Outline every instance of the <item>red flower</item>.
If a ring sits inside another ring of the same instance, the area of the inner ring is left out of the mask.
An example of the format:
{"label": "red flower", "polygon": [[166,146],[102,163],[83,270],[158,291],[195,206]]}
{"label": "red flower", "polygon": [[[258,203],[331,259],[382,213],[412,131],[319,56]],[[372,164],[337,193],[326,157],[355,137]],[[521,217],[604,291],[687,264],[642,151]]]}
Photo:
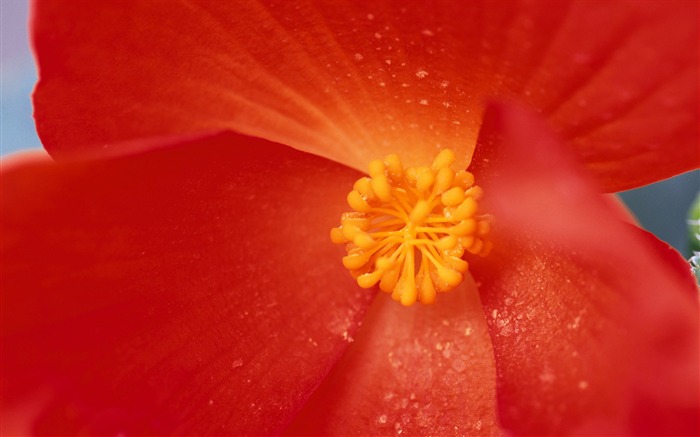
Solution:
{"label": "red flower", "polygon": [[[611,191],[637,186],[698,167],[697,2],[458,2],[411,4],[207,2],[42,2],[34,4],[34,32],[41,77],[35,96],[37,127],[55,162],[39,158],[4,162],[2,192],[2,365],[3,431],[49,434],[266,434],[270,433],[355,434],[476,434],[649,433],[694,434],[698,433],[698,292],[677,254],[637,228],[620,222],[618,209],[597,194],[596,183]],[[342,252],[327,237],[345,208],[345,196],[358,172],[336,162],[360,169],[371,159],[397,151],[411,164],[428,161],[438,147],[452,147],[485,188],[488,210],[497,218],[492,255],[469,263],[473,278],[427,307],[406,308],[358,287],[339,263]],[[511,104],[496,104],[484,115],[485,98],[507,98],[539,111],[557,131],[560,142],[536,116]]]}

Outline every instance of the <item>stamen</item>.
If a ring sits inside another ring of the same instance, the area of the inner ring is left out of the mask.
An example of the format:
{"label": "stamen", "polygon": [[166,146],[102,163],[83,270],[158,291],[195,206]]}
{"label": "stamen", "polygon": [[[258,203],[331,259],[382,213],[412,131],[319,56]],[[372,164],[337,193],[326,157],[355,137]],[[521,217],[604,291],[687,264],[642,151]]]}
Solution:
{"label": "stamen", "polygon": [[346,245],[348,255],[343,258],[343,264],[351,273],[360,287],[371,288],[378,284],[380,289],[391,294],[394,299],[407,306],[419,301],[425,304],[434,303],[437,293],[451,290],[463,281],[469,265],[462,257],[466,252],[473,255],[487,256],[493,245],[488,239],[492,225],[492,217],[479,212],[478,202],[484,194],[483,189],[474,184],[474,175],[466,170],[455,171],[451,168],[456,159],[452,150],[442,150],[428,167],[414,167],[404,168],[398,155],[393,154],[369,164],[369,176],[358,180],[346,199],[353,211],[341,215],[341,226],[330,231],[332,243]]}

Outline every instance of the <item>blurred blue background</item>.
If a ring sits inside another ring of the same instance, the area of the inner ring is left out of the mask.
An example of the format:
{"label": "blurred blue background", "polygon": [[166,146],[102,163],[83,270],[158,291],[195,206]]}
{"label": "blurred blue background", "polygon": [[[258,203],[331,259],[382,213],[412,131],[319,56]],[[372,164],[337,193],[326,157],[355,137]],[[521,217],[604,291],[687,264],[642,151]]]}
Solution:
{"label": "blurred blue background", "polygon": [[28,0],[0,0],[0,145],[2,156],[21,149],[41,147],[33,124],[30,96],[36,78],[36,74],[28,42]]}
{"label": "blurred blue background", "polygon": [[[16,151],[31,148],[40,148],[41,144],[34,128],[30,96],[36,78],[36,74],[28,42],[28,0],[0,0],[0,152],[3,156]],[[700,172],[695,171],[649,186],[621,193],[620,196],[637,217],[643,226],[678,249],[687,257],[689,256],[687,236],[686,215],[696,194],[700,189]]]}

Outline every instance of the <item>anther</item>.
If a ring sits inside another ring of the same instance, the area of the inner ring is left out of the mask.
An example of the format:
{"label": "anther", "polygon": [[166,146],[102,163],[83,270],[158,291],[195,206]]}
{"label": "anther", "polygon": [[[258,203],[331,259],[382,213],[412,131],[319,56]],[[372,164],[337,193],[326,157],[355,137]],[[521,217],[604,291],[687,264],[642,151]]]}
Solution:
{"label": "anther", "polygon": [[443,149],[429,166],[404,168],[399,155],[393,154],[369,164],[369,177],[360,178],[346,198],[353,211],[341,215],[341,227],[332,229],[330,235],[333,243],[346,245],[348,255],[342,258],[343,264],[351,273],[360,287],[369,288],[377,286],[405,305],[411,305],[418,301],[427,304],[435,302],[437,293],[451,290],[462,282],[470,264],[461,257],[467,255],[487,256],[493,246],[488,238],[492,228],[491,217],[479,213],[478,202],[484,194],[483,189],[475,184],[474,175],[466,170],[455,171],[451,168],[455,161],[454,152]]}

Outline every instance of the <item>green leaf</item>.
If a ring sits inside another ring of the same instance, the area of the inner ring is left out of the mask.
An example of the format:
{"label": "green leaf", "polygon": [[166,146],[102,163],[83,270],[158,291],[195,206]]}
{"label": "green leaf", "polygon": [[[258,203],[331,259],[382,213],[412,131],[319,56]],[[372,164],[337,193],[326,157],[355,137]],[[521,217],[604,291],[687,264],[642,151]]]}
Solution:
{"label": "green leaf", "polygon": [[689,245],[690,249],[693,253],[700,252],[700,193],[698,193],[688,213],[688,220],[687,218],[688,229]]}

